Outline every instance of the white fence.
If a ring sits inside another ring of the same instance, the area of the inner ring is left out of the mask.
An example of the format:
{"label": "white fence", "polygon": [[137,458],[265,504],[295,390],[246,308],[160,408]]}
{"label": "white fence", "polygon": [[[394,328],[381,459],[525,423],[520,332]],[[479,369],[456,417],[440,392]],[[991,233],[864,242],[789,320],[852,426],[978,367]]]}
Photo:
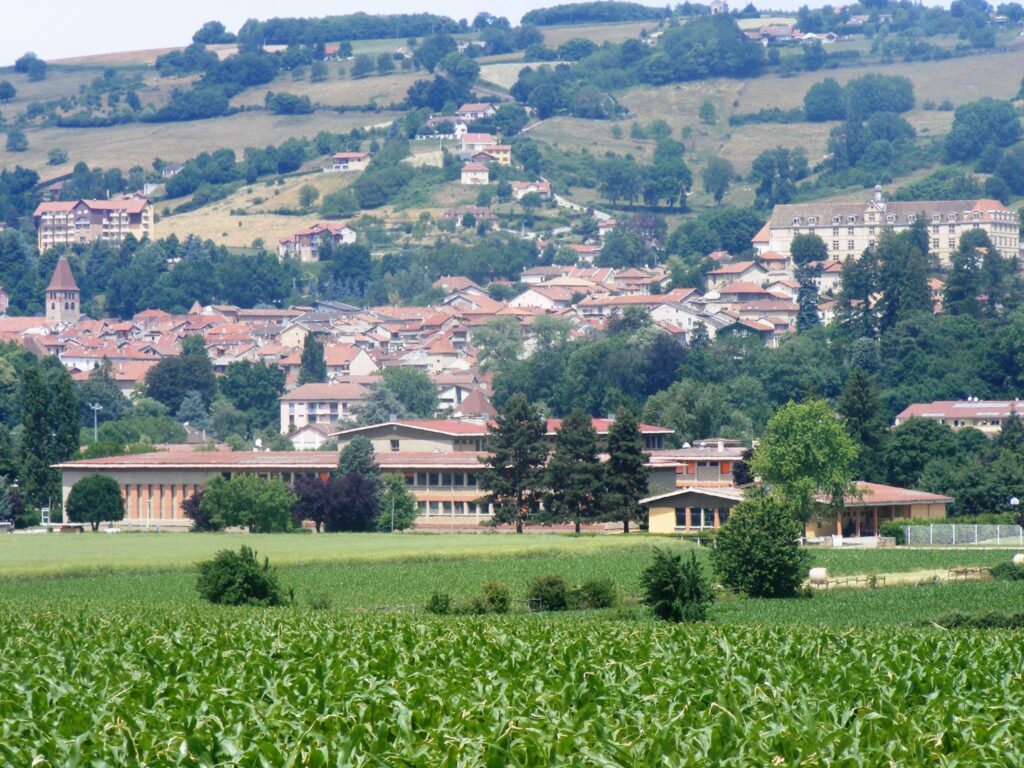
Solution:
{"label": "white fence", "polygon": [[976,545],[1015,545],[1024,546],[1024,529],[1018,525],[962,524],[933,524],[929,525],[903,526],[906,545],[911,546],[942,545],[947,546]]}

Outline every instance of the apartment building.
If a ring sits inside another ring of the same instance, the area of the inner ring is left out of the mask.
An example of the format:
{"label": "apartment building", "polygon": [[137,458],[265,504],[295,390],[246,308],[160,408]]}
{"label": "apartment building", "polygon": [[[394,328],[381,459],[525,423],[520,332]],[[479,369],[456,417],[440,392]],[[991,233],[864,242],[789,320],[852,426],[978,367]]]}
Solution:
{"label": "apartment building", "polygon": [[297,258],[300,262],[307,263],[318,262],[320,257],[320,248],[324,240],[329,240],[334,247],[355,243],[357,238],[357,232],[347,225],[333,222],[317,222],[310,226],[280,240],[278,248],[278,255],[280,259],[291,258]]}
{"label": "apartment building", "polygon": [[354,409],[365,399],[370,391],[366,386],[356,383],[316,383],[299,386],[279,399],[280,411],[280,434],[288,435],[301,428],[314,424],[334,427],[354,419]]}
{"label": "apartment building", "polygon": [[47,202],[40,203],[33,215],[37,232],[38,246],[40,253],[54,246],[93,242],[101,240],[121,243],[129,234],[140,240],[146,237],[155,238],[155,222],[153,209],[148,199],[141,197],[128,197],[108,200],[90,200]]}
{"label": "apartment building", "polygon": [[880,187],[876,187],[873,198],[865,203],[813,203],[775,206],[770,220],[753,239],[753,245],[758,254],[772,252],[788,255],[793,238],[799,234],[817,234],[825,243],[831,260],[840,261],[859,256],[867,249],[875,245],[882,231],[887,228],[897,232],[907,230],[920,221],[925,222],[930,240],[930,252],[947,265],[963,234],[974,229],[984,230],[1004,258],[1017,257],[1020,242],[1017,212],[1008,209],[997,200],[981,199],[977,200],[896,202],[886,200]]}

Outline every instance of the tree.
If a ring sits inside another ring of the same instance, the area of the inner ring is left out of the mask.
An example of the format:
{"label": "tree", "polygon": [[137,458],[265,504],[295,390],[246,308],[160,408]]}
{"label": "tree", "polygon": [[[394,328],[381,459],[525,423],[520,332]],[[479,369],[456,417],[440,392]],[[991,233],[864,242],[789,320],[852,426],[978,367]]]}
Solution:
{"label": "tree", "polygon": [[646,512],[638,502],[648,494],[649,469],[638,422],[630,409],[624,407],[617,412],[609,431],[608,442],[609,458],[606,469],[608,499],[606,519],[622,521],[624,533],[628,533],[631,521],[643,525],[646,520]]}
{"label": "tree", "polygon": [[402,405],[406,414],[412,418],[431,418],[435,415],[439,403],[437,388],[426,372],[409,366],[393,366],[384,369],[382,373],[382,386],[391,392]]}
{"label": "tree", "polygon": [[195,532],[210,532],[217,531],[218,527],[213,521],[202,509],[202,502],[203,490],[199,489],[182,502],[182,510],[184,515],[192,521],[192,526],[191,530]]}
{"label": "tree", "polygon": [[185,395],[175,417],[180,423],[192,426],[196,429],[203,430],[207,428],[209,423],[209,414],[203,402],[202,397],[198,392],[192,390]]}
{"label": "tree", "polygon": [[267,558],[260,567],[253,549],[243,545],[238,553],[228,550],[218,551],[212,560],[200,562],[198,568],[197,591],[201,597],[211,603],[226,605],[278,606],[286,602],[275,571],[270,567]]}
{"label": "tree", "polygon": [[774,495],[769,495],[762,490],[751,491],[731,512],[728,521],[717,533],[714,547],[710,552],[712,565],[723,586],[740,591],[751,597],[793,597],[800,585],[809,562],[809,554],[799,546],[800,524],[796,521],[800,511],[787,507],[785,501]]}
{"label": "tree", "polygon": [[206,484],[200,504],[201,510],[217,528],[242,526],[249,528],[250,532],[257,533],[284,532],[291,527],[291,511],[295,502],[295,495],[284,482],[278,479],[265,479],[249,474],[237,474],[229,480],[219,476],[214,477]]}
{"label": "tree", "polygon": [[351,69],[351,77],[354,79],[361,79],[372,73],[375,68],[374,60],[369,54],[360,54],[356,56]]}
{"label": "tree", "polygon": [[847,432],[857,444],[858,452],[853,466],[856,478],[873,481],[880,476],[883,441],[885,434],[885,422],[878,388],[873,378],[859,367],[854,367],[849,373],[842,393],[837,403],[837,411],[842,418]]}
{"label": "tree", "polygon": [[514,523],[518,534],[523,532],[524,522],[536,513],[540,502],[544,468],[548,453],[545,437],[547,423],[522,393],[515,393],[503,406],[489,432],[487,443],[488,457],[480,459],[488,468],[479,474],[480,487],[486,492],[485,501],[494,505],[495,512],[492,520],[493,524]]}
{"label": "tree", "polygon": [[676,622],[686,622],[705,621],[709,607],[713,601],[712,587],[693,551],[685,560],[681,553],[654,548],[654,559],[641,573],[641,584],[644,594],[644,601],[660,619]]}
{"label": "tree", "polygon": [[932,459],[954,459],[959,453],[954,433],[949,427],[931,419],[919,418],[911,418],[892,430],[886,443],[883,454],[888,482],[893,485],[906,488],[918,488],[923,470]]}
{"label": "tree", "polygon": [[818,309],[819,298],[818,293],[818,288],[813,279],[815,271],[801,264],[796,270],[796,279],[799,285],[797,296],[798,311],[797,320],[797,331],[801,333],[821,325]]}
{"label": "tree", "polygon": [[716,109],[713,103],[710,99],[705,99],[700,106],[698,115],[701,122],[707,125],[714,125],[717,121],[717,114]]}
{"label": "tree", "polygon": [[204,349],[204,354],[184,354],[178,357],[164,358],[147,372],[145,381],[148,396],[165,405],[173,414],[177,412],[186,394],[190,391],[199,392],[205,404],[210,405],[216,390],[216,381],[212,364]]}
{"label": "tree", "polygon": [[809,40],[803,44],[802,61],[804,69],[808,71],[815,71],[822,68],[826,64],[827,56],[824,47],[819,40]]}
{"label": "tree", "polygon": [[260,427],[276,424],[279,417],[278,399],[285,390],[285,374],[279,367],[260,362],[236,361],[229,364],[225,373],[219,382],[221,392],[232,404],[245,413],[254,424]]}
{"label": "tree", "polygon": [[11,101],[17,96],[17,89],[8,81],[0,81],[0,103]]}
{"label": "tree", "polygon": [[66,150],[59,148],[54,148],[49,151],[48,156],[48,164],[52,166],[61,165],[68,162],[69,157]]}
{"label": "tree", "polygon": [[604,498],[604,470],[598,458],[598,438],[589,415],[577,408],[564,420],[557,431],[556,446],[546,469],[546,484],[549,490],[545,497],[545,512],[549,522],[573,522],[576,534],[580,533],[582,522],[597,521],[601,517]]}
{"label": "tree", "polygon": [[945,140],[944,146],[946,158],[951,161],[970,160],[979,156],[990,143],[1002,147],[1011,146],[1021,139],[1022,131],[1020,119],[1012,103],[986,97],[979,100],[962,105],[956,109],[951,129]]}
{"label": "tree", "polygon": [[418,511],[415,497],[406,487],[405,480],[401,475],[394,473],[383,474],[383,488],[377,525],[377,530],[382,531],[404,530],[414,527],[418,515]]}
{"label": "tree", "polygon": [[80,446],[79,407],[75,394],[74,384],[67,370],[61,366],[54,379],[49,397],[49,421],[52,437],[52,445],[50,459],[52,463],[67,461],[75,456]]}
{"label": "tree", "polygon": [[703,187],[705,192],[713,197],[716,203],[720,205],[729,187],[731,181],[735,174],[732,164],[727,159],[716,156],[709,159],[702,173]]}
{"label": "tree", "polygon": [[300,207],[305,210],[309,210],[320,197],[320,192],[316,187],[310,184],[306,184],[301,187],[299,191],[299,199]]}
{"label": "tree", "polygon": [[28,150],[29,146],[29,142],[25,133],[20,129],[13,129],[8,132],[5,147],[8,152],[23,152]]}
{"label": "tree", "polygon": [[299,385],[311,383],[323,383],[327,381],[327,370],[323,345],[314,333],[310,332],[305,337],[302,353],[298,381]]}
{"label": "tree", "polygon": [[512,317],[500,317],[489,321],[477,329],[471,338],[478,351],[478,360],[483,371],[501,370],[519,358],[523,351],[524,343],[518,321]]}
{"label": "tree", "polygon": [[845,118],[845,105],[843,97],[842,88],[837,81],[832,78],[827,78],[822,81],[811,86],[804,96],[803,104],[804,118],[809,122],[821,122],[833,120],[841,120]]}
{"label": "tree", "polygon": [[803,266],[809,263],[827,261],[828,257],[828,249],[823,239],[818,234],[798,234],[793,237],[790,248],[790,254],[795,265]]}
{"label": "tree", "polygon": [[73,522],[90,523],[93,531],[97,530],[101,521],[121,521],[125,516],[124,499],[118,482],[109,476],[91,475],[76,482],[69,493],[66,507],[67,519]]}
{"label": "tree", "polygon": [[833,511],[839,510],[850,488],[852,479],[852,465],[857,453],[856,447],[825,400],[809,400],[801,403],[790,402],[780,408],[769,420],[752,458],[751,467],[754,474],[773,487],[773,494],[782,500],[782,505],[797,515],[805,530],[814,510],[815,496],[820,493],[826,496]]}
{"label": "tree", "polygon": [[56,472],[50,468],[53,455],[54,436],[50,421],[50,405],[47,390],[37,366],[33,365],[25,370],[22,376],[20,407],[22,431],[21,446],[22,477],[21,484],[26,501],[33,506],[42,507],[59,498],[59,479]]}
{"label": "tree", "polygon": [[328,65],[323,61],[313,61],[310,72],[310,81],[314,83],[327,81],[329,74]]}
{"label": "tree", "polygon": [[376,480],[380,478],[380,470],[375,461],[374,449],[371,441],[363,436],[357,436],[342,448],[339,454],[338,471],[341,475],[352,473]]}
{"label": "tree", "polygon": [[383,52],[377,55],[376,66],[378,73],[383,74],[388,74],[397,69],[392,55],[386,52]]}

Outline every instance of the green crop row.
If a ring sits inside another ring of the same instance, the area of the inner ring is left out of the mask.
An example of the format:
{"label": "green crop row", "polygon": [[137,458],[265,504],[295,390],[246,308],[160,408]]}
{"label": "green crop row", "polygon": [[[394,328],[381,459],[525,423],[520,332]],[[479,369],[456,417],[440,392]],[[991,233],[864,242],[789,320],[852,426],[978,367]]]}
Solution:
{"label": "green crop row", "polygon": [[29,609],[0,604],[0,765],[478,766],[749,765],[1024,765],[1024,632],[935,631],[918,628],[847,631],[605,621],[582,617],[550,621],[542,617],[469,618],[357,617],[287,610],[134,608],[119,613],[70,605]]}

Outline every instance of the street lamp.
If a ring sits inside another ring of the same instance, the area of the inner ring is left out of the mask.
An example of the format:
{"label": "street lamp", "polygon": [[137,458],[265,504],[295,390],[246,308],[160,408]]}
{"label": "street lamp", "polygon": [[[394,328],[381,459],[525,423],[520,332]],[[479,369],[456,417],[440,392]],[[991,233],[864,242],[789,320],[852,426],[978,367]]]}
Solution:
{"label": "street lamp", "polygon": [[98,403],[93,403],[88,406],[93,411],[94,419],[94,443],[98,441],[98,412],[103,409],[102,404]]}

